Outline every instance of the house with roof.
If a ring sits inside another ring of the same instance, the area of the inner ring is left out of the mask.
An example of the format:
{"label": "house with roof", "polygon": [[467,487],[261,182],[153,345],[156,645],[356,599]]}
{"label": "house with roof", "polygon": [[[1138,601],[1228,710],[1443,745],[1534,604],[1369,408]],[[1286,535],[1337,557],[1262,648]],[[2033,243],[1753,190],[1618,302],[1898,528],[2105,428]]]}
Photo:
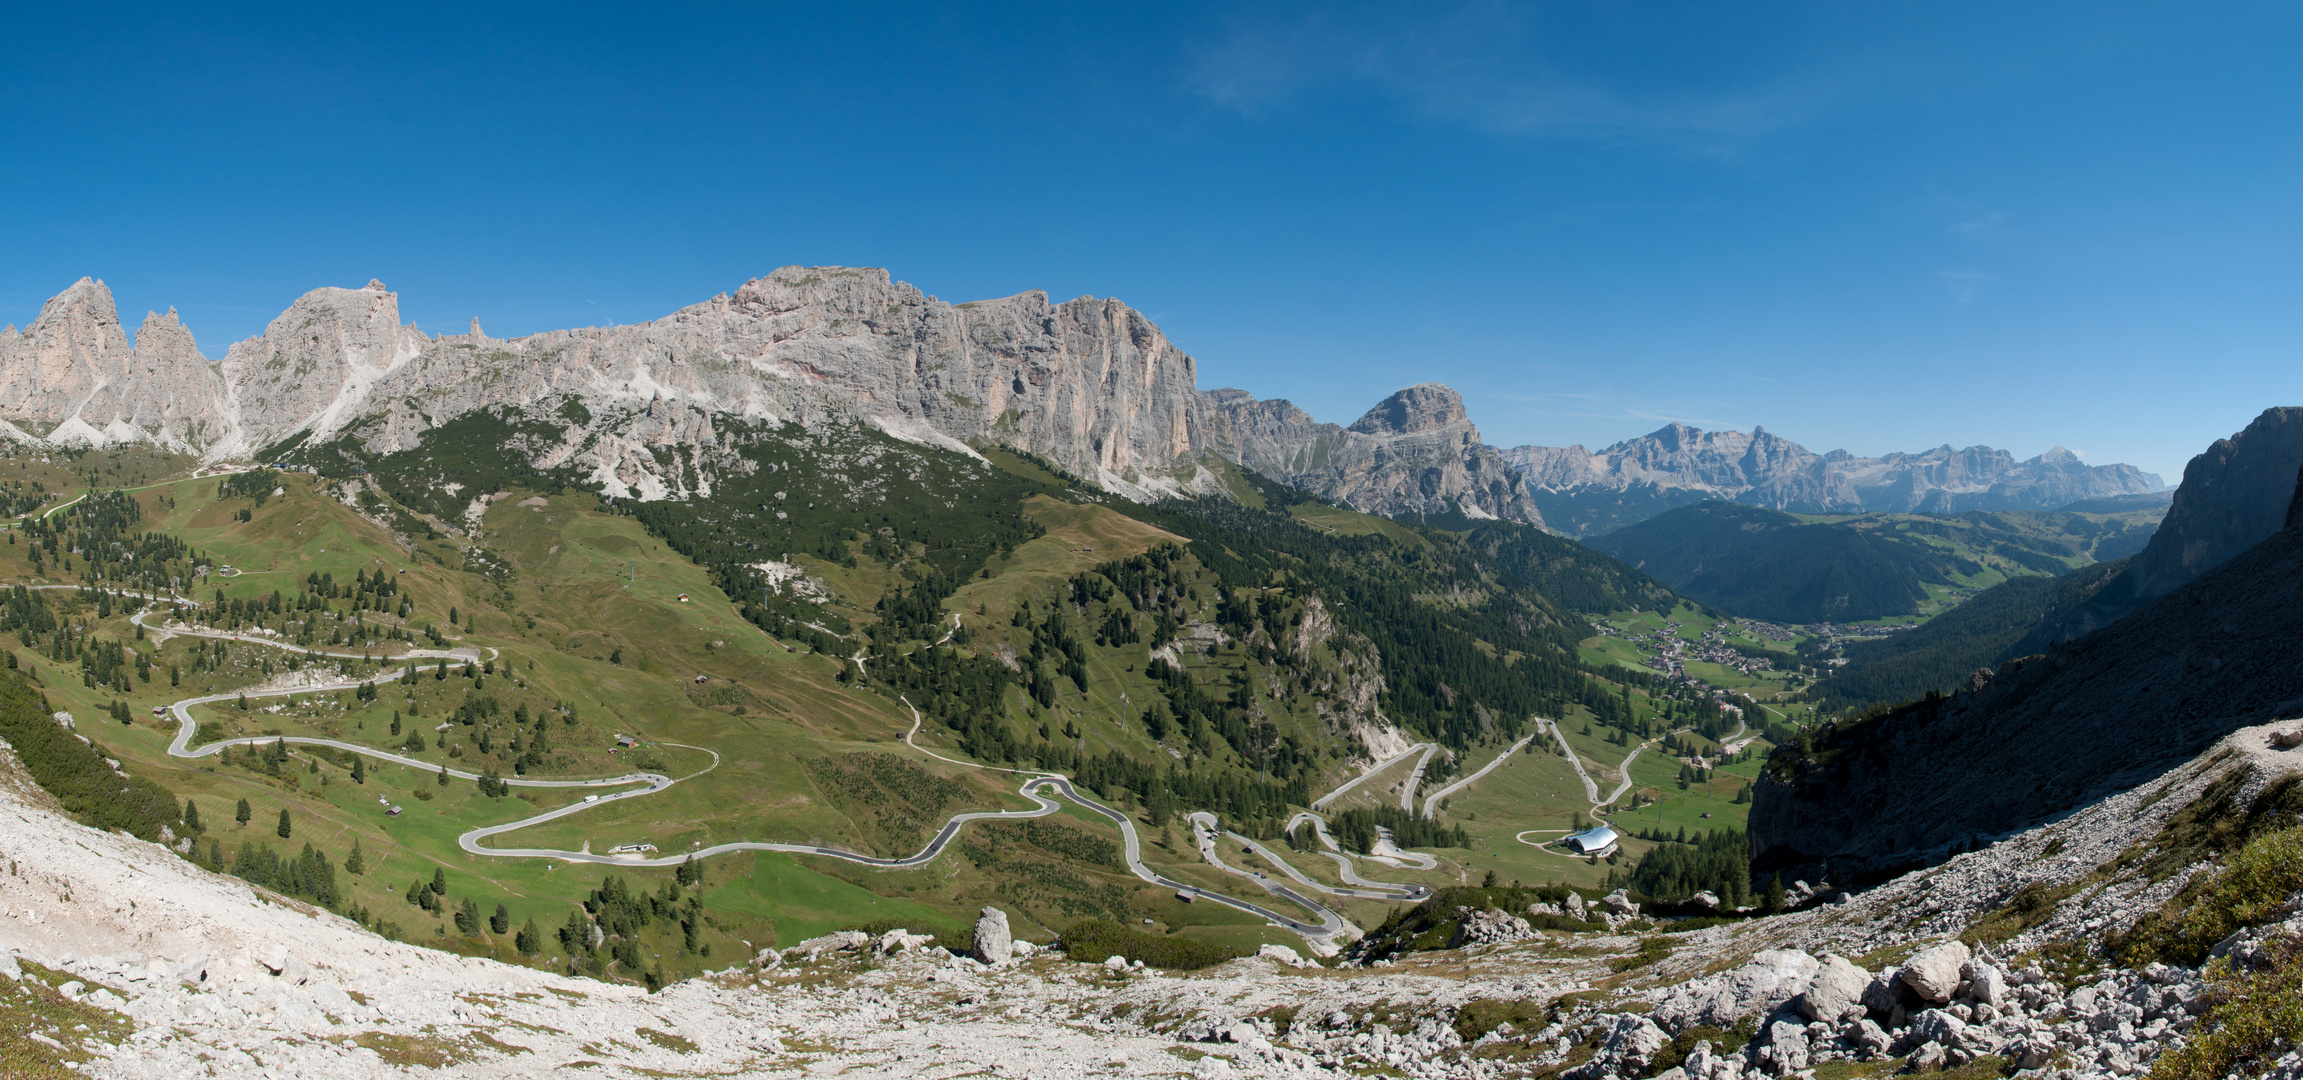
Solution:
{"label": "house with roof", "polygon": [[1577,855],[1593,857],[1603,857],[1616,851],[1619,840],[1617,833],[1609,826],[1599,825],[1587,831],[1569,836],[1562,843],[1567,850]]}

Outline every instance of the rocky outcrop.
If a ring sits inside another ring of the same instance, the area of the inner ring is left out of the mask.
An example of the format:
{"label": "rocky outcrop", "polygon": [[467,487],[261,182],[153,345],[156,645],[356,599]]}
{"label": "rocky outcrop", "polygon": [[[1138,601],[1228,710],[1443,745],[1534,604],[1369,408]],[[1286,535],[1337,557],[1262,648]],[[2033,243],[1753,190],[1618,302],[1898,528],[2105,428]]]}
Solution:
{"label": "rocky outcrop", "polygon": [[2266,410],[2241,432],[2218,441],[2190,461],[2165,518],[2144,550],[2131,558],[2122,574],[2075,608],[2055,611],[2017,647],[2021,653],[2038,652],[2106,626],[2280,531],[2294,520],[2293,510],[2303,496],[2298,474],[2303,472],[2303,407],[2277,407]]}
{"label": "rocky outcrop", "polygon": [[367,403],[374,385],[434,344],[423,333],[400,322],[396,295],[373,279],[362,289],[323,287],[304,294],[268,325],[264,334],[233,345],[218,368],[247,425],[246,436],[231,450],[244,454],[301,429],[334,431]]}
{"label": "rocky outcrop", "polygon": [[1758,952],[1748,962],[1731,971],[1694,980],[1668,991],[1652,1014],[1665,1029],[1674,1033],[1699,1026],[1727,1029],[1745,1021],[1771,1014],[1806,992],[1822,967],[1813,957],[1795,950],[1770,950]]}
{"label": "rocky outcrop", "polygon": [[2060,446],[2028,461],[1989,447],[1953,448],[1947,445],[1920,453],[1861,458],[1840,449],[1820,455],[1762,429],[1708,432],[1677,423],[1593,453],[1578,445],[1562,448],[1523,446],[1501,452],[1526,477],[1555,527],[1576,536],[1611,531],[1680,506],[1717,498],[1802,513],[1871,511],[1953,513],[1975,510],[2052,509],[2083,499],[2148,493],[2159,489],[2158,478],[2125,465],[2089,466]]}
{"label": "rocky outcrop", "polygon": [[2096,632],[2037,656],[2010,661],[1976,689],[1913,704],[1874,719],[1824,730],[1809,748],[1772,755],[1756,793],[1749,828],[1759,870],[1827,870],[1832,881],[1848,882],[1940,861],[1963,847],[2017,830],[2153,777],[2235,729],[2303,711],[2303,634],[2292,614],[2303,601],[2303,529],[2285,529]]}
{"label": "rocky outcrop", "polygon": [[1237,389],[1215,390],[1206,395],[1213,412],[1216,452],[1256,472],[1366,512],[1394,516],[1440,516],[1512,520],[1541,525],[1542,519],[1525,482],[1496,449],[1484,445],[1466,413],[1460,395],[1447,386],[1428,382],[1394,393],[1346,428],[1319,422],[1284,399],[1258,400]]}
{"label": "rocky outcrop", "polygon": [[142,441],[181,451],[200,452],[229,440],[237,422],[222,383],[172,309],[166,315],[148,314],[132,346],[124,332],[111,291],[100,281],[85,277],[45,304],[40,314],[21,334],[12,326],[0,332],[0,420],[13,427],[12,438],[45,440],[63,445],[90,445]]}

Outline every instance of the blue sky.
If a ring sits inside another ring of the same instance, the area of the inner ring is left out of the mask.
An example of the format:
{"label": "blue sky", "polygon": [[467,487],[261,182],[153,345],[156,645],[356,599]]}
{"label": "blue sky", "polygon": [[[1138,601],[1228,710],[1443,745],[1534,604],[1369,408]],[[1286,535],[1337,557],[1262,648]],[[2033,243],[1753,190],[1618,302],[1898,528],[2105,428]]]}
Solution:
{"label": "blue sky", "polygon": [[1458,386],[1490,442],[1604,445],[1678,419],[1706,427],[1762,425],[1817,449],[1886,450],[1986,443],[2028,456],[2055,444],[2177,477],[2187,457],[2269,405],[2302,402],[2303,10],[2289,5],[1996,4],[1764,5],[1593,3],[1564,4],[692,7],[277,6],[185,19],[173,9],[17,12],[0,84],[0,321],[25,323],[44,299],[85,273],[111,283],[129,320],[173,304],[215,357],[313,286],[385,280],[426,329],[459,330],[476,315],[494,335],[652,318],[786,264],[878,265],[948,301],[1014,294],[1117,296],[1151,315],[1202,364],[1202,383],[1291,398],[1321,418],[1347,423],[1392,388],[1429,379]]}

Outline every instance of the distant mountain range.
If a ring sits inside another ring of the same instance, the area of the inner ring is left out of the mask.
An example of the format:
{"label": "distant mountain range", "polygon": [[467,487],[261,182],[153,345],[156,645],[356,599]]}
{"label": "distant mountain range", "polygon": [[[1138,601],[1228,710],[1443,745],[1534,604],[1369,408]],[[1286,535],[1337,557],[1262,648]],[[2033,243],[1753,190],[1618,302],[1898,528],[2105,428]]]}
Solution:
{"label": "distant mountain range", "polygon": [[1950,447],[1864,459],[1839,449],[1821,455],[1764,430],[1708,432],[1675,422],[1653,433],[1593,452],[1580,447],[1523,446],[1500,452],[1528,481],[1535,501],[1550,528],[1570,536],[1597,536],[1679,507],[1717,499],[1797,513],[1921,512],[1945,514],[1981,510],[2054,510],[2082,500],[2154,495],[2162,489],[2160,478],[2125,464],[2090,466],[2060,446],[2025,461],[1992,447]]}
{"label": "distant mountain range", "polygon": [[478,413],[529,426],[522,449],[541,467],[563,471],[618,497],[673,498],[709,487],[715,466],[736,467],[742,432],[782,426],[867,426],[894,438],[967,452],[999,445],[1033,453],[1092,484],[1136,500],[1224,491],[1223,461],[1369,513],[1447,520],[1507,519],[1593,537],[1679,506],[1718,498],[1787,511],[2050,509],[2078,500],[2152,494],[2159,480],[2125,465],[2089,466],[2059,448],[2026,462],[1984,447],[1870,458],[1816,453],[1766,432],[1705,432],[1678,424],[1595,453],[1577,447],[1497,449],[1483,443],[1455,390],[1430,382],[1396,392],[1349,426],[1321,423],[1283,399],[1258,400],[1237,389],[1200,390],[1195,362],[1146,317],[1113,298],[1052,303],[1044,291],[952,305],[872,268],[786,267],[650,322],[492,338],[474,321],[466,334],[431,334],[400,321],[397,295],[381,284],[312,290],[218,362],[207,361],[175,313],[147,315],[131,341],[103,282],[84,277],[50,300],[29,327],[0,329],[0,437],[65,446],[143,442],[217,461],[273,455],[347,441],[366,454],[405,452],[454,419]]}

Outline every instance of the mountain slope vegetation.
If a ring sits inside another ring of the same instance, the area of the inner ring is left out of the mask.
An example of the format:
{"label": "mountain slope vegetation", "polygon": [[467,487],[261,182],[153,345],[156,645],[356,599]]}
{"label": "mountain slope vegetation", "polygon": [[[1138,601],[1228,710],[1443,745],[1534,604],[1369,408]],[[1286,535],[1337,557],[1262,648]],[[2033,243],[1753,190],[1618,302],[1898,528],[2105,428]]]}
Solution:
{"label": "mountain slope vegetation", "polygon": [[[1512,807],[1451,816],[1398,837],[1447,861],[1393,876],[1439,885],[1481,844],[1489,863],[1597,886],[1611,867],[1553,858],[1510,837],[1588,809],[1579,780],[1548,744],[1504,761],[1539,716],[1561,718],[1595,775],[1689,716],[1726,733],[1721,713],[1632,670],[1583,662],[1589,616],[1680,601],[1645,573],[1524,524],[1463,518],[1442,529],[1367,516],[1233,467],[1227,495],[1130,503],[1025,453],[923,446],[862,424],[724,425],[709,456],[667,446],[657,468],[683,479],[683,498],[610,498],[576,472],[537,464],[587,420],[549,401],[445,421],[411,449],[373,454],[348,441],[275,448],[289,465],[200,476],[180,457],[154,481],[112,449],[60,470],[25,451],[20,471],[47,486],[0,550],[0,578],[27,587],[6,611],[20,669],[49,709],[104,726],[96,787],[116,768],[165,792],[119,808],[147,832],[166,824],[189,859],[342,912],[385,935],[654,986],[739,951],[884,919],[957,936],[981,906],[998,903],[1033,934],[1096,917],[1234,949],[1295,936],[1223,905],[1188,903],[1123,866],[1109,822],[1076,814],[970,825],[919,868],[875,869],[805,854],[741,851],[681,867],[589,867],[465,852],[460,835],[584,802],[582,792],[517,783],[657,772],[676,783],[644,798],[606,800],[484,843],[664,858],[738,840],[814,845],[884,857],[913,855],[954,812],[1028,808],[1009,769],[1060,773],[1132,819],[1156,873],[1206,890],[1261,896],[1199,854],[1184,814],[1206,811],[1230,831],[1276,840],[1289,816],[1377,760],[1434,743],[1420,774],[1431,790],[1489,764]],[[1404,765],[1335,806],[1338,814],[1398,807]],[[161,707],[193,696],[191,746],[244,742],[188,761],[169,752],[178,728]],[[1740,819],[1742,775],[1675,794]],[[1660,796],[1678,762],[1644,762],[1631,791]],[[1381,921],[1381,901],[1344,896],[1328,902],[1363,925]],[[331,739],[413,759],[414,766],[285,739]],[[1314,857],[1299,868],[1339,885],[1333,865]],[[128,591],[181,597],[157,611]]]}
{"label": "mountain slope vegetation", "polygon": [[1989,669],[2015,657],[2052,610],[2085,602],[2126,567],[2123,559],[2084,568],[2058,577],[2021,576],[1996,585],[1914,629],[1880,639],[1850,643],[1841,650],[1847,663],[1807,695],[1832,710],[1859,709],[1873,704],[1912,701],[1935,691],[1947,692],[1961,685],[1980,669]]}
{"label": "mountain slope vegetation", "polygon": [[1851,622],[1933,613],[1967,594],[2022,575],[2054,575],[2139,551],[2156,525],[2154,508],[2113,513],[2001,511],[1953,515],[1891,514],[1850,517],[1803,517],[1741,504],[1714,501],[1676,509],[1590,542],[1594,547],[1647,571],[1687,596],[1733,614],[1790,623]]}

